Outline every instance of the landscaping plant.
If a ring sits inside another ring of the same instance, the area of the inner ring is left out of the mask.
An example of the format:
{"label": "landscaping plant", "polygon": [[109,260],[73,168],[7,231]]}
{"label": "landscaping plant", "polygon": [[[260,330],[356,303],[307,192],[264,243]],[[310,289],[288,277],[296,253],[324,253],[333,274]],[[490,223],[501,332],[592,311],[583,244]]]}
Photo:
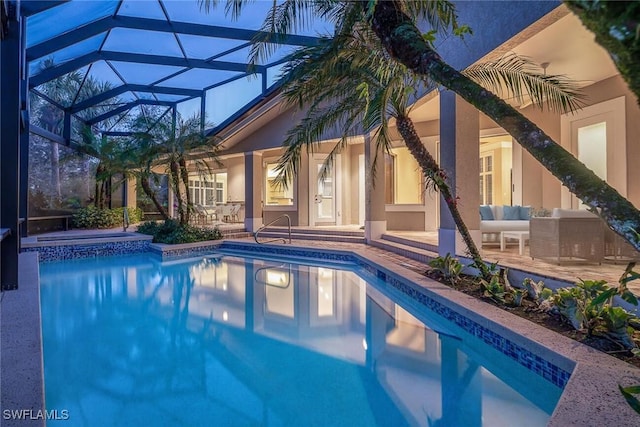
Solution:
{"label": "landscaping plant", "polygon": [[153,236],[153,243],[159,243],[172,244],[191,243],[212,240],[218,240],[223,238],[222,234],[218,227],[212,229],[192,226],[188,224],[183,224],[172,219],[159,223],[152,221],[146,222],[140,225],[137,230],[140,233]]}
{"label": "landscaping plant", "polygon": [[454,285],[459,281],[463,266],[457,258],[453,257],[448,253],[443,257],[439,256],[430,261],[428,264],[431,267],[430,274],[450,285]]}
{"label": "landscaping plant", "polygon": [[[97,229],[114,228],[123,224],[123,210],[126,208],[102,209],[98,208],[93,205],[90,205],[75,212],[72,217],[72,224],[74,228],[89,229]],[[142,210],[138,208],[126,207],[129,218],[129,223],[133,224],[141,221],[143,214]]]}
{"label": "landscaping plant", "polygon": [[500,274],[494,274],[488,281],[484,279],[480,279],[480,283],[483,290],[484,296],[488,297],[500,304],[505,304],[506,302],[505,298],[507,293],[506,285],[501,280]]}
{"label": "landscaping plant", "polygon": [[552,300],[555,307],[562,316],[577,330],[585,330],[590,337],[596,330],[626,350],[638,353],[637,346],[632,337],[634,328],[637,324],[637,318],[622,307],[614,306],[614,297],[619,296],[624,300],[634,305],[638,303],[637,299],[627,287],[629,281],[640,278],[640,274],[633,270],[635,263],[629,263],[619,281],[618,287],[609,287],[605,281],[581,280],[573,287],[558,289]]}

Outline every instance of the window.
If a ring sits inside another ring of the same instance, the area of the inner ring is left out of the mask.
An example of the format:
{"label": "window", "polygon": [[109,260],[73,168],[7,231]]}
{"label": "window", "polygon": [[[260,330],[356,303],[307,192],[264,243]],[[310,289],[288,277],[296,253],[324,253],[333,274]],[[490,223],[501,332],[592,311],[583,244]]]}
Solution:
{"label": "window", "polygon": [[395,184],[394,180],[395,174],[395,156],[389,154],[385,154],[385,169],[384,167],[385,175],[384,183],[385,189],[385,204],[393,204],[395,200]]}
{"label": "window", "polygon": [[[225,199],[225,195],[224,197],[225,191],[225,186],[223,182],[215,182],[215,199],[224,201]],[[211,192],[213,196],[213,191],[211,191]]]}
{"label": "window", "polygon": [[293,189],[294,185],[291,182],[286,188],[282,185],[276,184],[276,178],[278,174],[276,170],[277,163],[266,163],[265,184],[265,206],[293,206],[294,202]]}
{"label": "window", "polygon": [[491,155],[480,156],[480,202],[485,205],[493,203],[493,156]]}
{"label": "window", "polygon": [[205,205],[212,205],[214,200],[218,200],[217,196],[214,193],[214,183],[209,181],[205,182]]}
{"label": "window", "polygon": [[424,181],[422,173],[416,161],[410,152],[407,147],[391,148],[391,153],[385,155],[385,204],[423,204],[424,190]]}
{"label": "window", "polygon": [[200,204],[204,206],[211,206],[227,202],[227,175],[226,171],[221,173],[216,173],[212,175],[203,177],[192,177],[189,182],[191,197],[194,204]]}

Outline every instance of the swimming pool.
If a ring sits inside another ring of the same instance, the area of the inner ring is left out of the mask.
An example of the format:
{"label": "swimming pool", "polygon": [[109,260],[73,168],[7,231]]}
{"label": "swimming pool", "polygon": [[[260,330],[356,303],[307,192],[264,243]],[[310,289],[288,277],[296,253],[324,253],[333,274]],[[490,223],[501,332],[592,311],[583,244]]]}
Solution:
{"label": "swimming pool", "polygon": [[40,265],[46,402],[47,410],[68,410],[69,416],[64,425],[305,425],[438,425],[447,426],[546,425],[563,389],[434,312],[416,307],[415,302],[384,284],[378,276],[352,263],[299,263],[273,258],[240,257],[230,253],[167,261],[145,254],[53,262]]}

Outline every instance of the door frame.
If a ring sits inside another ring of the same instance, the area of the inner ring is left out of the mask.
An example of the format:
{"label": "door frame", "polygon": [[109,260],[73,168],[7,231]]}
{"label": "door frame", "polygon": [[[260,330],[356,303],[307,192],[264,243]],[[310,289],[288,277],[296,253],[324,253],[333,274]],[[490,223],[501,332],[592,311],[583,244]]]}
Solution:
{"label": "door frame", "polygon": [[314,154],[310,156],[309,167],[309,226],[330,225],[342,225],[342,185],[341,168],[342,164],[340,155],[336,155],[333,166],[332,171],[334,186],[333,206],[334,220],[330,221],[318,221],[316,218],[316,205],[314,196],[317,191],[318,180],[317,173],[317,164],[321,164],[329,156],[326,154]]}
{"label": "door frame", "polygon": [[[623,197],[627,197],[626,121],[625,112],[625,97],[623,96],[585,107],[579,111],[561,115],[561,145],[577,158],[577,132],[578,128],[601,122],[606,122],[607,146],[607,183],[616,189]],[[561,196],[561,207],[576,209],[580,207],[582,203],[562,185]]]}

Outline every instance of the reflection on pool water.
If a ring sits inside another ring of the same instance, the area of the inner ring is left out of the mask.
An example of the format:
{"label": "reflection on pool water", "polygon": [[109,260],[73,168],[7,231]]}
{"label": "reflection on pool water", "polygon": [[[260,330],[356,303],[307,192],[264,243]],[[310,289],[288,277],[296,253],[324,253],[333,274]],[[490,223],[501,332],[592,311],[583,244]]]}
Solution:
{"label": "reflection on pool water", "polygon": [[243,425],[340,426],[461,426],[546,425],[562,390],[430,312],[410,313],[401,299],[392,302],[376,278],[348,265],[309,265],[221,255],[162,262],[146,253],[132,256],[66,261],[40,264],[46,400],[47,410],[69,410],[69,418],[60,425],[111,426],[209,426]]}

